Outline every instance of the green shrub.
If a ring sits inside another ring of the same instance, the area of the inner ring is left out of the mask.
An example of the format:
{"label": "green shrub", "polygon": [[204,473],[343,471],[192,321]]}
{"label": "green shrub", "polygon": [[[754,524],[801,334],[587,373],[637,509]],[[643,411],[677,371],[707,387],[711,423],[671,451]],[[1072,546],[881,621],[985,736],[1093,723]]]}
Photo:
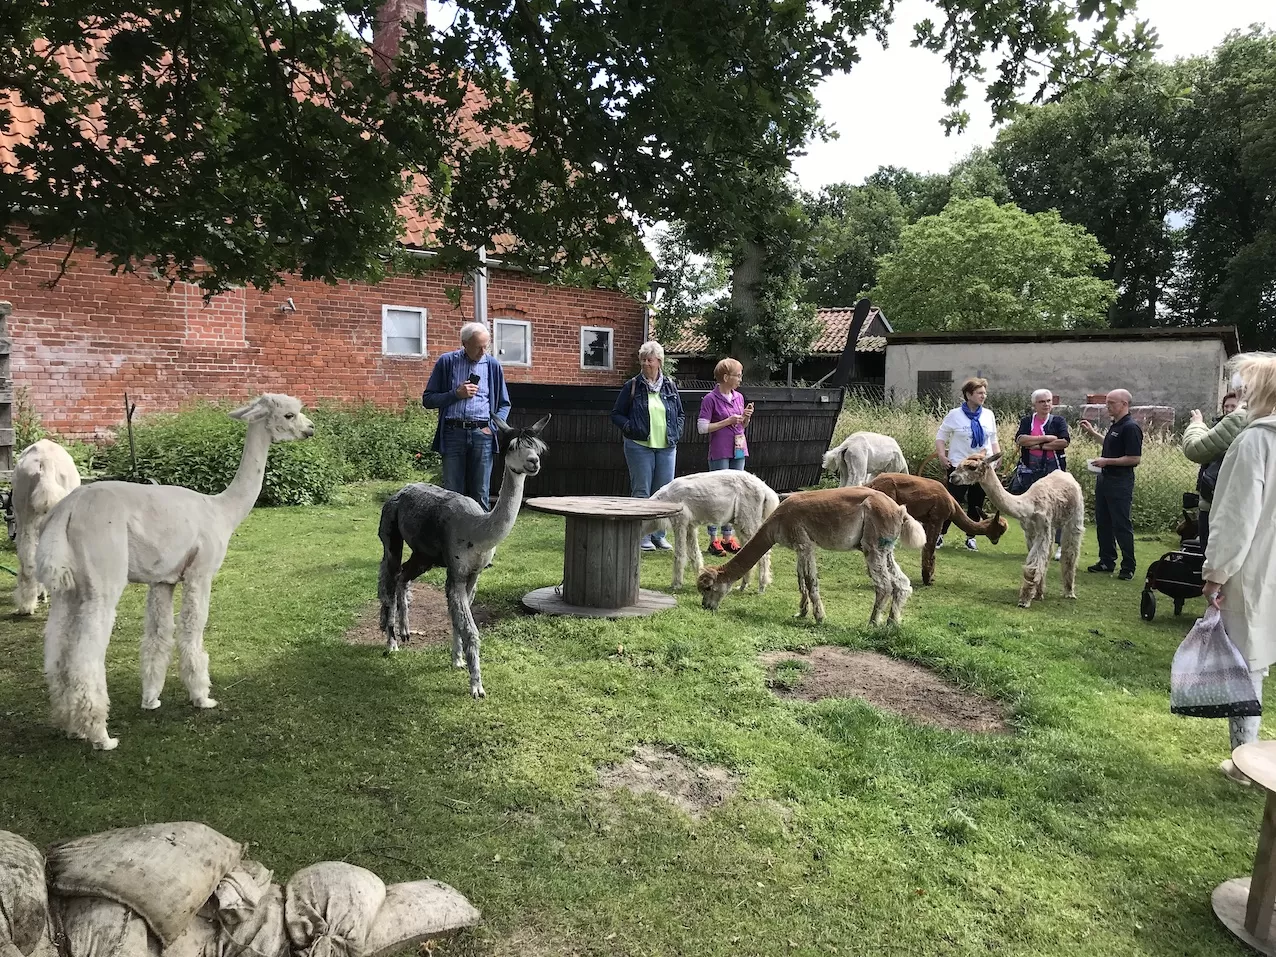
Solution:
{"label": "green shrub", "polygon": [[438,464],[438,455],[430,449],[437,421],[435,411],[422,408],[418,402],[406,402],[399,409],[384,409],[370,402],[355,404],[323,403],[310,414],[316,425],[316,441],[325,446],[340,469],[343,482],[371,480],[397,480],[411,477],[413,472],[432,468]]}
{"label": "green shrub", "polygon": [[26,387],[21,387],[16,390],[13,414],[14,438],[14,450],[15,456],[33,443],[46,437],[46,432],[43,426],[38,412],[31,403],[29,391]]}
{"label": "green shrub", "polygon": [[[178,413],[152,415],[134,422],[133,432],[136,447],[138,476],[165,484],[181,485],[206,494],[217,494],[231,483],[242,456],[246,426],[228,416],[225,409],[203,404]],[[297,505],[327,502],[341,479],[341,467],[324,444],[311,440],[274,444],[270,450],[259,505]],[[116,441],[102,451],[101,466],[109,475],[126,476],[131,472],[130,453],[126,427],[116,428]]]}

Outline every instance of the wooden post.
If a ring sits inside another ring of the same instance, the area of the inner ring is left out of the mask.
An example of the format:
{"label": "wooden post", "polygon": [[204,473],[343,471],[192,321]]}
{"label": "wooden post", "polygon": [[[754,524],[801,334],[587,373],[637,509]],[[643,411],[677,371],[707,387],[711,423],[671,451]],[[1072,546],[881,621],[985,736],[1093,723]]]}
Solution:
{"label": "wooden post", "polygon": [[1272,921],[1273,907],[1276,902],[1276,792],[1268,792],[1261,825],[1258,846],[1254,862],[1244,924],[1246,930],[1260,940],[1265,940]]}
{"label": "wooden post", "polygon": [[563,599],[571,605],[599,608],[620,608],[638,603],[639,593],[639,555],[640,523],[572,516],[567,518],[564,560]]}

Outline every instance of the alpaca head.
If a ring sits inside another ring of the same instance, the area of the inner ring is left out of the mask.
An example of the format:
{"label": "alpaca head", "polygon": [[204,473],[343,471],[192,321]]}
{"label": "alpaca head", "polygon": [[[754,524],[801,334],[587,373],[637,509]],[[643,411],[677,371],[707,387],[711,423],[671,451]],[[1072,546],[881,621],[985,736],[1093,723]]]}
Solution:
{"label": "alpaca head", "polygon": [[231,417],[244,421],[250,425],[260,424],[264,426],[272,443],[283,442],[312,437],[314,433],[314,426],[311,420],[303,414],[301,401],[285,394],[262,394],[247,405],[228,413]]}
{"label": "alpaca head", "polygon": [[722,599],[731,590],[731,582],[723,579],[719,574],[719,567],[704,567],[697,579],[697,588],[701,595],[703,608],[712,611],[716,611]]}
{"label": "alpaca head", "polygon": [[986,534],[986,536],[992,544],[996,544],[1002,536],[1007,532],[1008,525],[1005,519],[1001,516],[999,512],[994,512],[990,522],[990,527]]}
{"label": "alpaca head", "polygon": [[551,416],[547,414],[530,427],[525,429],[516,429],[499,419],[491,419],[498,436],[498,447],[506,468],[515,474],[536,475],[540,469],[540,457],[546,450],[546,444],[538,437],[550,420]]}
{"label": "alpaca head", "polygon": [[1001,453],[986,458],[984,453],[974,453],[955,466],[950,478],[951,484],[964,485],[977,485],[985,475],[995,471],[996,464],[1001,460]]}

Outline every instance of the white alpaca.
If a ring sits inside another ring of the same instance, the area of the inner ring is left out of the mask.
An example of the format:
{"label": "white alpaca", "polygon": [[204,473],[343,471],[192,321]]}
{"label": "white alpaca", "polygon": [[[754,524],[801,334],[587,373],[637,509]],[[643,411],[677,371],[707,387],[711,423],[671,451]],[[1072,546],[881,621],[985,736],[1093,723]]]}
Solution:
{"label": "white alpaca", "polygon": [[129,582],[150,584],[140,653],[143,709],[158,708],[174,641],[173,596],[176,583],[185,585],[177,633],[181,677],[195,707],[214,708],[203,638],[212,580],[223,561],[231,534],[251,511],[260,493],[270,444],[313,436],[315,429],[296,398],[267,393],[229,415],[249,423],[241,463],[231,485],[219,495],[208,496],[183,487],[99,481],[67,496],[50,514],[37,551],[37,575],[50,589],[50,611],[45,633],[45,666],[54,725],[104,751],[119,744],[107,734],[108,699],[104,661],[119,598]]}
{"label": "white alpaca", "polygon": [[[651,500],[682,504],[682,511],[668,519],[654,521],[643,527],[644,535],[658,527],[672,527],[674,547],[672,589],[681,588],[687,559],[691,557],[697,577],[704,565],[699,546],[698,529],[700,525],[732,525],[742,541],[747,543],[779,504],[779,497],[763,480],[747,472],[732,470],[719,470],[683,476],[674,480],[652,494]],[[760,594],[772,582],[769,550],[759,561],[758,589]],[[746,572],[739,583],[740,591],[747,587],[750,572]]]}
{"label": "white alpaca", "polygon": [[892,437],[872,432],[855,432],[838,446],[827,451],[823,456],[822,465],[825,470],[838,472],[841,487],[867,484],[879,474],[887,472],[908,474],[908,468],[899,444]]}
{"label": "white alpaca", "polygon": [[1084,528],[1084,503],[1082,491],[1076,479],[1065,471],[1055,471],[1038,480],[1022,495],[1013,495],[1003,488],[995,468],[1001,453],[986,459],[982,453],[975,453],[957,465],[950,476],[953,484],[981,484],[994,508],[1019,521],[1027,537],[1028,553],[1024,566],[1018,606],[1028,608],[1034,598],[1044,598],[1045,579],[1056,529],[1062,529],[1061,574],[1066,598],[1075,599],[1075,574]]}
{"label": "white alpaca", "polygon": [[51,510],[70,492],[80,486],[81,480],[73,459],[63,447],[49,440],[40,440],[26,448],[18,459],[12,481],[12,503],[16,524],[16,543],[18,558],[18,574],[14,597],[17,614],[29,615],[34,613],[40,600],[47,599],[47,591],[35,575],[36,551],[40,533]]}

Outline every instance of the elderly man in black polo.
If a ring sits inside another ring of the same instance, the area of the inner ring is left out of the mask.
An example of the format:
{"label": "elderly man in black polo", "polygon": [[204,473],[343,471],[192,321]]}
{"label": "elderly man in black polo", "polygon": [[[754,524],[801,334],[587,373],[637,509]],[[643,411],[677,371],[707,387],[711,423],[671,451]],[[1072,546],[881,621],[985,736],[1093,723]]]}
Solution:
{"label": "elderly man in black polo", "polygon": [[1106,434],[1101,433],[1088,421],[1082,419],[1081,428],[1102,444],[1101,456],[1093,459],[1091,464],[1101,470],[1096,482],[1095,501],[1096,527],[1099,546],[1099,561],[1087,569],[1094,573],[1110,573],[1115,570],[1118,544],[1121,554],[1120,580],[1132,580],[1136,566],[1132,518],[1132,506],[1134,486],[1134,469],[1141,461],[1143,430],[1130,416],[1131,394],[1122,388],[1108,392],[1106,403],[1111,422]]}

